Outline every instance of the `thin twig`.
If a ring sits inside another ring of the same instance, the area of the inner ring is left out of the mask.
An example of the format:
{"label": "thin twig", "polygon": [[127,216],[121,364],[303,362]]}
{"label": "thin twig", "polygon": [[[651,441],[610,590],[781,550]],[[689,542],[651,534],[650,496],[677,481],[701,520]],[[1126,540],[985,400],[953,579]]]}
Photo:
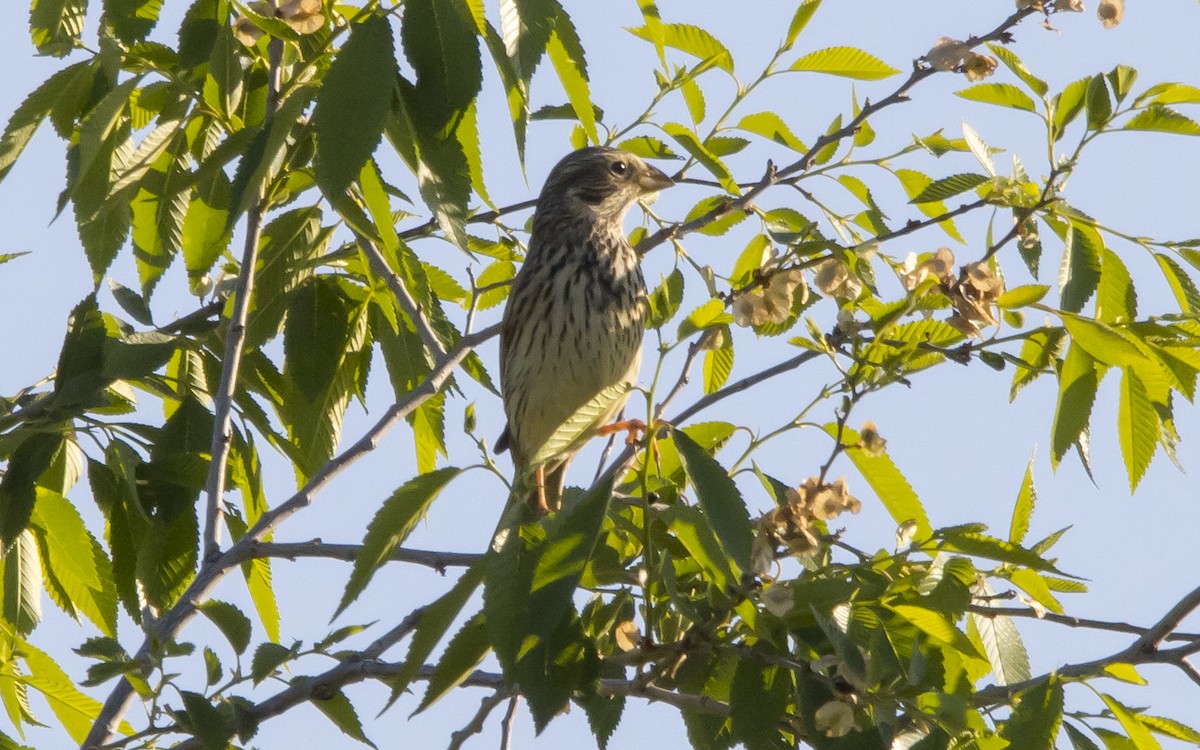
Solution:
{"label": "thin twig", "polygon": [[519,704],[520,694],[516,694],[511,697],[502,725],[502,732],[500,750],[511,750],[513,734],[513,729],[515,724],[516,712]]}
{"label": "thin twig", "polygon": [[[321,558],[351,562],[355,562],[362,548],[361,544],[327,544],[318,538],[309,541],[288,543],[256,541],[244,548],[243,556],[247,559],[262,558],[279,558],[293,560],[308,558]],[[391,561],[422,565],[444,574],[450,567],[468,567],[483,556],[481,554],[418,550],[397,548],[387,557]]]}
{"label": "thin twig", "polygon": [[391,269],[383,255],[374,244],[360,235],[357,239],[358,246],[363,250],[374,273],[383,279],[395,297],[402,311],[409,317],[422,341],[436,357],[444,356],[445,350],[431,323],[398,274]]}
{"label": "thin twig", "polygon": [[[1073,628],[1081,628],[1131,634],[1142,636],[1150,629],[1128,623],[1090,619],[1045,612],[1040,614],[1031,608],[1011,607],[992,607],[977,605],[969,605],[968,612],[985,617],[1018,617],[1036,619]],[[1162,640],[1177,642],[1200,642],[1200,634],[1170,632]]]}
{"label": "thin twig", "polygon": [[[248,210],[246,236],[234,296],[233,308],[227,330],[219,385],[214,397],[214,419],[205,494],[206,498],[202,553],[202,560],[209,560],[219,554],[221,539],[221,517],[224,507],[224,490],[232,438],[232,421],[233,401],[237,389],[249,310],[253,292],[259,245],[265,220],[267,185],[260,186],[254,205]],[[272,39],[268,46],[269,62],[266,110],[262,128],[269,130],[277,110],[281,75],[282,39]]]}
{"label": "thin twig", "polygon": [[451,734],[448,750],[460,750],[464,743],[472,736],[482,733],[486,719],[499,704],[510,697],[509,691],[498,690],[486,696],[481,700],[479,708],[468,723],[460,729]]}

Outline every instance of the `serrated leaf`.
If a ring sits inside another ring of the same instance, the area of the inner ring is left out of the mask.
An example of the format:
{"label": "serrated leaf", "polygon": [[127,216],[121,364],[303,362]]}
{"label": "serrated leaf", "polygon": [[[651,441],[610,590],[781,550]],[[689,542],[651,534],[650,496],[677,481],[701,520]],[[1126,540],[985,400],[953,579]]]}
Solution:
{"label": "serrated leaf", "polygon": [[1200,744],[1200,732],[1187,725],[1173,719],[1141,713],[1139,717],[1140,721],[1154,731],[1167,736],[1195,744]]}
{"label": "serrated leaf", "polygon": [[1142,723],[1138,715],[1112,696],[1101,693],[1101,698],[1125,731],[1137,750],[1160,750],[1161,746],[1151,733],[1146,725]]}
{"label": "serrated leaf", "polygon": [[984,658],[963,632],[955,628],[946,614],[925,607],[903,604],[889,605],[891,610],[925,634],[969,657]]}
{"label": "serrated leaf", "polygon": [[1098,287],[1102,268],[1102,258],[1105,247],[1102,237],[1094,228],[1076,225],[1072,225],[1065,234],[1064,253],[1058,276],[1058,285],[1061,295],[1061,304],[1063,309],[1069,312],[1079,312]]}
{"label": "serrated leaf", "polygon": [[1001,728],[1001,735],[1009,741],[1011,747],[1032,750],[1053,750],[1063,720],[1063,693],[1061,681],[1055,676],[1050,676],[1037,685],[1022,692],[1013,713]]}
{"label": "serrated leaf", "polygon": [[[920,500],[910,484],[887,454],[873,455],[861,447],[861,436],[851,428],[843,428],[841,438],[846,454],[871,487],[897,524],[913,521],[917,522],[917,539],[927,538],[933,531]],[[826,432],[836,439],[838,435],[837,426],[829,423],[825,428]]]}
{"label": "serrated leaf", "polygon": [[751,555],[753,532],[748,510],[745,502],[733,481],[723,467],[706,451],[682,430],[674,430],[672,436],[680,457],[697,495],[700,507],[726,551],[744,572],[753,570]]}
{"label": "serrated leaf", "polygon": [[964,173],[950,176],[933,181],[911,199],[909,203],[926,203],[944,200],[972,189],[988,181],[990,178],[984,175]]}
{"label": "serrated leaf", "polygon": [[377,570],[385,564],[393,551],[404,541],[426,513],[432,503],[449,482],[459,475],[462,470],[452,467],[447,467],[412,478],[399,488],[385,501],[368,526],[363,543],[336,611],[335,617],[361,594]]}
{"label": "serrated leaf", "polygon": [[1010,581],[1022,589],[1037,602],[1054,613],[1062,614],[1064,610],[1061,604],[1052,594],[1049,584],[1041,574],[1031,570],[1023,569],[1017,569],[1009,573]]}
{"label": "serrated leaf", "polygon": [[872,55],[860,49],[847,46],[835,46],[812,52],[800,58],[793,63],[789,70],[823,73],[860,80],[881,80],[900,72]]}
{"label": "serrated leaf", "polygon": [[709,32],[696,26],[676,23],[660,24],[653,29],[646,26],[626,29],[632,34],[648,41],[661,41],[661,43],[690,55],[732,74],[734,70],[733,58],[727,47]]}
{"label": "serrated leaf", "polygon": [[599,143],[594,107],[592,103],[584,50],[574,26],[564,10],[559,8],[553,31],[546,45],[546,53],[549,57],[566,94],[581,124],[591,143]]}
{"label": "serrated leaf", "polygon": [[2,609],[3,619],[21,635],[28,635],[42,619],[41,600],[43,582],[42,567],[36,541],[27,528],[19,534],[3,555],[2,561],[3,569],[3,598]]}
{"label": "serrated leaf", "polygon": [[229,244],[231,237],[226,230],[231,206],[231,184],[223,171],[215,170],[210,177],[201,181],[189,203],[181,225],[180,244],[188,274],[192,277],[200,276],[208,272]]}
{"label": "serrated leaf", "polygon": [[1096,296],[1096,319],[1107,324],[1124,324],[1132,322],[1137,316],[1137,296],[1129,273],[1119,256],[1105,247],[1101,260],[1101,273]]}
{"label": "serrated leaf", "polygon": [[29,20],[29,27],[33,43],[37,48],[39,54],[63,57],[73,50],[80,42],[87,11],[87,0],[34,0],[31,5]]}
{"label": "serrated leaf", "polygon": [[[385,17],[369,14],[360,22],[352,25],[348,39],[331,63],[317,97],[313,118],[316,137],[316,180],[323,193],[336,204],[345,200],[345,192],[377,147],[391,112],[394,88],[399,74],[390,24]],[[417,14],[420,8],[430,4],[430,0],[406,6],[406,14]]]}
{"label": "serrated leaf", "polygon": [[1042,300],[1049,291],[1048,285],[1025,285],[1013,288],[1001,295],[996,301],[997,306],[1003,309],[1017,309],[1034,304]]}
{"label": "serrated leaf", "polygon": [[11,115],[0,138],[0,182],[7,175],[30,141],[40,125],[63,94],[65,85],[77,76],[90,70],[89,62],[85,61],[73,64],[53,74],[26,97]]}
{"label": "serrated leaf", "polygon": [[362,723],[349,700],[342,690],[338,690],[328,697],[315,698],[310,702],[328,718],[346,735],[372,748],[378,747],[364,734]]}
{"label": "serrated leaf", "polygon": [[1032,112],[1036,112],[1035,102],[1024,92],[1012,84],[1002,83],[982,83],[954,92],[958,96],[967,100],[990,104]]}
{"label": "serrated leaf", "polygon": [[1136,115],[1123,125],[1123,129],[1132,130],[1158,132],[1194,136],[1200,135],[1200,124],[1175,110],[1165,106],[1156,104],[1148,107]]}
{"label": "serrated leaf", "polygon": [[1142,685],[1147,685],[1148,683],[1138,672],[1134,665],[1126,663],[1113,663],[1105,666],[1103,671],[1107,675],[1114,678],[1131,684]]}
{"label": "serrated leaf", "polygon": [[1087,127],[1092,130],[1100,130],[1106,125],[1112,116],[1113,106],[1105,77],[1099,74],[1090,79],[1086,92]]}
{"label": "serrated leaf", "polygon": [[239,609],[234,605],[218,600],[212,599],[198,606],[198,610],[217,627],[230,643],[236,653],[242,654],[249,645],[251,634],[251,624],[249,618]]}
{"label": "serrated leaf", "polygon": [[[808,150],[804,143],[796,137],[783,119],[776,112],[766,111],[747,115],[740,120],[736,127],[763,137],[803,154]],[[812,4],[812,0],[809,0],[808,4]]]}
{"label": "serrated leaf", "polygon": [[1160,425],[1156,410],[1148,395],[1145,387],[1131,367],[1123,371],[1118,411],[1118,437],[1130,484],[1130,492],[1135,492],[1158,448],[1160,432]]}
{"label": "serrated leaf", "polygon": [[1012,52],[1009,48],[999,44],[989,43],[987,46],[990,51],[1033,91],[1039,96],[1045,96],[1049,89],[1045,81],[1033,75],[1016,54]]}
{"label": "serrated leaf", "polygon": [[782,49],[787,50],[792,47],[820,6],[821,0],[804,0],[797,8],[790,22],[784,41]]}
{"label": "serrated leaf", "polygon": [[603,390],[579,408],[558,427],[539,448],[530,461],[530,466],[540,465],[566,453],[570,453],[573,446],[581,444],[594,436],[596,428],[603,426],[601,422],[620,409],[616,406],[627,399],[632,387],[627,383],[618,383]]}
{"label": "serrated leaf", "polygon": [[267,642],[257,647],[252,658],[250,674],[255,684],[259,684],[269,677],[281,666],[296,655],[298,649],[295,645],[291,648],[285,647],[277,643]]}
{"label": "serrated leaf", "polygon": [[46,568],[68,597],[71,605],[91,621],[105,635],[115,638],[117,623],[117,596],[111,565],[100,544],[88,531],[77,509],[62,494],[40,487],[37,493],[38,500],[31,519],[31,523],[42,549]]}
{"label": "serrated leaf", "polygon": [[426,692],[413,715],[423,711],[464,681],[482,661],[490,650],[486,625],[483,618],[483,613],[479,612],[467,621],[451,640],[429,678]]}
{"label": "serrated leaf", "polygon": [[1033,474],[1034,454],[1031,454],[1017,496],[1010,525],[1009,541],[1015,544],[1020,544],[1024,539],[1028,531],[1031,517],[1036,505],[1037,495]]}
{"label": "serrated leaf", "polygon": [[[49,467],[62,442],[62,435],[34,432],[19,443],[9,458],[5,473],[0,479],[0,551],[8,549],[28,526],[37,496],[37,484],[40,477]],[[63,346],[62,358],[66,358],[72,334],[68,334],[68,343]],[[59,372],[63,372],[61,358]]]}
{"label": "serrated leaf", "polygon": [[682,158],[669,148],[662,140],[649,136],[638,136],[619,142],[616,147],[627,151],[645,159],[677,159]]}
{"label": "serrated leaf", "polygon": [[750,656],[738,659],[729,689],[731,731],[733,736],[743,741],[747,748],[773,748],[782,746],[780,724],[789,701],[795,691],[791,672],[787,669]]}
{"label": "serrated leaf", "polygon": [[648,297],[650,312],[647,324],[652,329],[660,328],[676,315],[682,302],[684,287],[684,278],[682,272],[677,268],[664,278]]}
{"label": "serrated leaf", "polygon": [[1019,545],[972,530],[954,529],[943,529],[941,533],[947,544],[957,551],[970,555],[999,561],[1040,571],[1062,574],[1049,562],[1045,560],[1037,553]]}
{"label": "serrated leaf", "polygon": [[[1200,311],[1200,292],[1195,283],[1183,268],[1171,257],[1161,253],[1155,253],[1155,258],[1176,299],[1181,311],[1186,314],[1194,314]],[[1132,297],[1132,283],[1129,292]],[[1126,322],[1132,321],[1132,317]]]}
{"label": "serrated leaf", "polygon": [[725,345],[705,351],[703,366],[704,389],[706,394],[710,394],[720,389],[727,381],[734,363],[734,351],[731,340],[726,333]]}
{"label": "serrated leaf", "polygon": [[677,123],[667,123],[662,126],[664,131],[669,135],[717,179],[725,190],[734,195],[740,195],[741,191],[728,168],[721,160],[701,143],[695,133],[684,126]]}
{"label": "serrated leaf", "polygon": [[[57,719],[76,744],[82,744],[101,709],[99,702],[78,690],[63,669],[47,654],[26,641],[18,638],[15,644],[27,668],[27,674],[19,678],[22,683],[38,691],[46,700]],[[126,734],[132,734],[133,730],[129,723],[122,720],[117,730]]]}
{"label": "serrated leaf", "polygon": [[[1012,618],[1000,616],[990,617],[986,615],[972,612],[970,616],[983,646],[984,652],[991,667],[996,684],[1001,685],[1011,685],[1030,679],[1031,675],[1026,649]],[[990,586],[985,592],[990,591]]]}

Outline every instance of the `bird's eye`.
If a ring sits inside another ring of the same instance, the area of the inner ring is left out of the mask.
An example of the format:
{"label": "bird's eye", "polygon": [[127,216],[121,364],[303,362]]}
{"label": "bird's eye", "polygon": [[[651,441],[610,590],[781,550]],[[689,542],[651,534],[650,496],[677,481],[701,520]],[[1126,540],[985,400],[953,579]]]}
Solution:
{"label": "bird's eye", "polygon": [[628,170],[628,164],[624,161],[616,161],[611,164],[610,168],[613,173],[620,176],[624,176]]}

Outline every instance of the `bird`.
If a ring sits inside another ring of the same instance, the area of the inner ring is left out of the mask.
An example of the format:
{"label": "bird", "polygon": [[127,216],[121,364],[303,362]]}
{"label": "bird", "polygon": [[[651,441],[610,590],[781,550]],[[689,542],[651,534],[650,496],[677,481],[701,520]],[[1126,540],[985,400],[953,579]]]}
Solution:
{"label": "bird", "polygon": [[[569,153],[551,170],[537,200],[525,260],[513,280],[501,324],[499,376],[507,424],[495,447],[497,453],[511,449],[517,476],[515,493],[529,492],[525,501],[540,516],[560,508],[566,468],[585,440],[609,427],[624,429],[628,424],[608,425],[623,408],[640,368],[648,302],[638,255],[624,234],[623,221],[632,204],[674,184],[671,178],[632,153],[613,147],[591,146]],[[551,456],[538,457],[549,440],[578,410],[603,394],[615,392],[623,391],[590,423],[579,437]]]}

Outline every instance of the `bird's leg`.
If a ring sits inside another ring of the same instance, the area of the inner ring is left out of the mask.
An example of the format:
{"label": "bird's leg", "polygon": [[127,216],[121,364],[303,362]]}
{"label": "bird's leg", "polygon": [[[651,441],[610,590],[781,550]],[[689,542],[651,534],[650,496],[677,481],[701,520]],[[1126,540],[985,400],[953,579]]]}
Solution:
{"label": "bird's leg", "polygon": [[536,491],[535,494],[536,504],[534,511],[540,516],[546,516],[549,512],[549,508],[547,502],[545,487],[545,468],[544,464],[539,464],[535,470]]}
{"label": "bird's leg", "polygon": [[603,435],[610,435],[621,432],[626,432],[626,445],[634,445],[640,442],[643,436],[648,433],[648,428],[644,421],[634,419],[617,421],[599,428],[598,434]]}

